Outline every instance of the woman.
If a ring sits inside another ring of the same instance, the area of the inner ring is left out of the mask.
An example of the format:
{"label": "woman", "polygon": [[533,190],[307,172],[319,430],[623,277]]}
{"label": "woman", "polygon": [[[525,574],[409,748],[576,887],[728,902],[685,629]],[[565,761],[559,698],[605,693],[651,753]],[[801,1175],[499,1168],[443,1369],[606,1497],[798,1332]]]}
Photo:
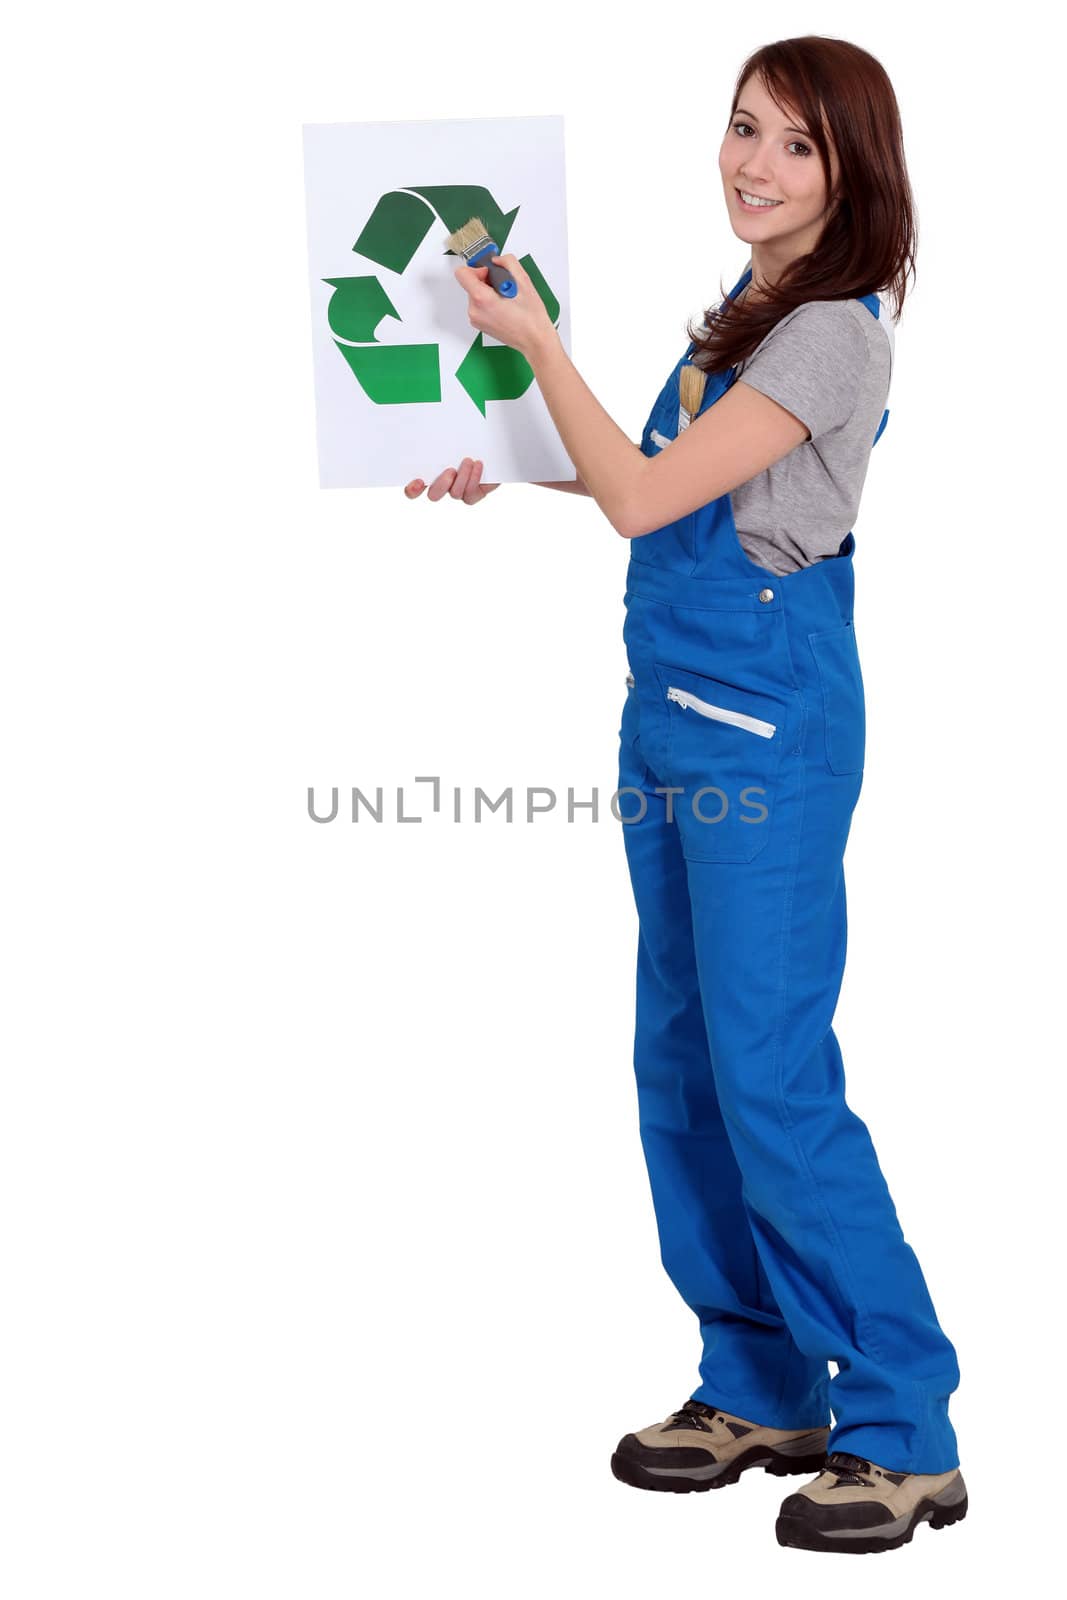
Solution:
{"label": "woman", "polygon": [[[530,280],[514,255],[499,256],[520,283],[515,300],[498,298],[482,269],[458,268],[473,325],[525,354],[580,479],[553,487],[591,495],[630,547],[624,632],[630,671],[620,734],[619,810],[640,924],[635,1054],[641,1130],[665,1269],[699,1320],[704,1346],[697,1392],[664,1421],[623,1437],[611,1461],[616,1477],[643,1488],[682,1491],[724,1486],[750,1467],[817,1476],[785,1499],[775,1527],[780,1544],[855,1552],[900,1547],[923,1519],[938,1528],[960,1520],[968,1507],[947,1400],[960,1381],[955,1349],[941,1329],[917,1260],[904,1238],[866,1126],[847,1106],[841,1054],[832,1026],[846,952],[843,853],[862,780],[865,706],[853,625],[853,522],[873,445],[884,425],[893,350],[887,290],[900,312],[914,256],[913,212],[895,95],[881,64],[846,41],[804,36],[761,48],[741,68],[719,161],[730,222],[752,257],[730,295],[704,321],[655,402],[637,450],[606,414],[570,362]],[[435,479],[428,496],[482,499],[481,462],[467,460]],[[705,387],[690,415],[679,403],[702,373]]]}

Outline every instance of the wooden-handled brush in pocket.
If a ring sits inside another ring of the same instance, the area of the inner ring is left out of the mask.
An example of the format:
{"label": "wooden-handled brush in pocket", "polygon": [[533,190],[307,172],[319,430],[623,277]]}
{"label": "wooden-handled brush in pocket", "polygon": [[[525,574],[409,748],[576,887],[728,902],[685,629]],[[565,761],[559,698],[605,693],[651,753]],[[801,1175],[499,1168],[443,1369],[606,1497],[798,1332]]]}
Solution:
{"label": "wooden-handled brush in pocket", "polygon": [[687,362],[681,369],[679,387],[680,404],[678,426],[678,435],[686,428],[699,410],[705,389],[707,373]]}

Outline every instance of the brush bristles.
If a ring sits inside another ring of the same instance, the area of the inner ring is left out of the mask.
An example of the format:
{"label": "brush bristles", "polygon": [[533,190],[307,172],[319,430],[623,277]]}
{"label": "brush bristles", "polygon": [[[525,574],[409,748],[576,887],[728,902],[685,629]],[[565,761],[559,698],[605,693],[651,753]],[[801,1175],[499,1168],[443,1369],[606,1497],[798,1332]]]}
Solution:
{"label": "brush bristles", "polygon": [[467,258],[492,241],[481,218],[475,217],[447,237],[446,244],[448,249]]}
{"label": "brush bristles", "polygon": [[689,363],[681,368],[679,393],[681,405],[693,417],[699,409],[703,397],[707,374],[702,370]]}

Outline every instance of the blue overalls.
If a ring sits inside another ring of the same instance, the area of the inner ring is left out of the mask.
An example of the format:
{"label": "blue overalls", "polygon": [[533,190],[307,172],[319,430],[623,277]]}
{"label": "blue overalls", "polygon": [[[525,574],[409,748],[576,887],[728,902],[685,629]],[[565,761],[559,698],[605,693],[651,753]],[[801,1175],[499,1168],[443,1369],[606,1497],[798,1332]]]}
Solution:
{"label": "blue overalls", "polygon": [[[698,1399],[764,1425],[805,1430],[834,1423],[828,1444],[897,1471],[939,1474],[960,1464],[947,1399],[960,1383],[955,1349],[940,1327],[917,1259],[904,1237],[867,1128],[846,1103],[842,1055],[832,1025],[846,955],[845,845],[862,781],[865,737],[864,694],[853,626],[853,534],[849,532],[836,555],[781,577],[749,560],[738,538],[729,494],[631,543],[623,634],[630,670],[620,733],[619,811],[639,921],[634,1060],[641,1128],[664,1268],[700,1323],[703,1342]],[[640,446],[648,457],[678,433],[680,369],[696,346],[690,344],[654,404]],[[700,414],[730,388],[734,371],[708,376]],[[878,317],[873,294],[862,301]]]}

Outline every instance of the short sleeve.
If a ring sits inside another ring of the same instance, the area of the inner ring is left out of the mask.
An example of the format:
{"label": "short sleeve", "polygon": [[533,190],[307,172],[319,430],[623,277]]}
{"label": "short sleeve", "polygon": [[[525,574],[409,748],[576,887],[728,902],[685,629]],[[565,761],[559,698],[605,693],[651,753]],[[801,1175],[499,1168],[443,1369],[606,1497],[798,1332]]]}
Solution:
{"label": "short sleeve", "polygon": [[738,378],[785,407],[807,427],[813,440],[848,421],[855,408],[869,357],[869,349],[846,301],[810,301],[793,310],[776,325],[738,370]]}

